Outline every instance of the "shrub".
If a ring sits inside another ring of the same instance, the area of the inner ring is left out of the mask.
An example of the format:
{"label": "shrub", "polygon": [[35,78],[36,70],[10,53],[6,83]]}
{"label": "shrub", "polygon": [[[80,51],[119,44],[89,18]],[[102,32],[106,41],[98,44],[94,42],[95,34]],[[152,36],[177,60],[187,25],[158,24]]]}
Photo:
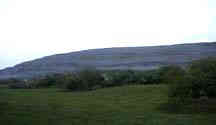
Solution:
{"label": "shrub", "polygon": [[135,76],[134,72],[130,70],[125,70],[127,71],[114,71],[106,73],[103,74],[103,76],[105,80],[105,81],[103,85],[105,87],[120,86],[128,84],[131,84],[135,82]]}
{"label": "shrub", "polygon": [[0,81],[0,85],[7,85],[12,82],[11,79],[1,79]]}
{"label": "shrub", "polygon": [[83,90],[92,90],[100,87],[98,86],[102,86],[104,79],[99,71],[95,70],[90,70],[86,69],[88,70],[83,70],[79,72],[73,74],[67,75],[66,75],[64,79],[65,87],[70,90],[76,90],[74,91],[78,90],[80,91]]}
{"label": "shrub", "polygon": [[196,61],[192,62],[192,63],[189,68],[189,73],[191,77],[192,80],[191,81],[193,85],[193,91],[196,92],[195,96],[199,97],[204,95],[205,96],[212,97],[216,97],[216,63],[216,58],[206,58],[208,59],[203,59]]}
{"label": "shrub", "polygon": [[175,80],[171,82],[173,83],[171,84],[169,84],[169,97],[171,97],[178,98],[183,100],[183,99],[191,97],[191,91],[192,85],[188,77],[188,76],[185,75],[181,77],[176,77],[176,79],[172,78]]}
{"label": "shrub", "polygon": [[140,84],[160,84],[161,82],[161,77],[159,71],[160,70],[150,70],[148,71],[139,71],[135,72],[134,78],[133,78],[135,82],[135,83]]}
{"label": "shrub", "polygon": [[159,72],[159,70],[152,70],[150,71],[146,71],[144,75],[145,76],[143,76],[146,81],[145,80],[145,84],[157,84],[161,83],[161,78]]}
{"label": "shrub", "polygon": [[66,75],[65,76],[63,81],[66,89],[71,90],[76,90],[74,91],[81,90],[87,90],[87,86],[84,84],[83,83],[81,80],[81,78],[76,74],[71,75],[73,74],[68,74]]}
{"label": "shrub", "polygon": [[23,81],[13,78],[12,79],[8,79],[7,82],[9,83],[7,83],[9,88],[12,89],[26,88],[25,87],[25,83]]}
{"label": "shrub", "polygon": [[11,83],[7,86],[11,89],[23,89],[27,87],[25,83],[23,82],[19,82],[15,83]]}
{"label": "shrub", "polygon": [[[193,61],[189,66],[186,74],[185,75],[181,75],[180,76],[181,72],[176,72],[181,70],[174,70],[170,73],[168,72],[172,78],[171,78],[174,84],[170,84],[169,91],[169,97],[174,98],[176,98],[182,101],[183,101],[189,98],[201,98],[202,96],[210,98],[215,98],[216,96],[216,59],[212,58],[208,58],[206,59],[202,59],[197,61]],[[179,74],[177,75],[174,74]]]}
{"label": "shrub", "polygon": [[140,71],[127,70],[124,70],[118,71],[119,70],[115,71],[106,72],[103,74],[104,80],[105,78],[104,87],[106,87],[119,86],[133,84],[160,84],[161,82],[161,78],[159,70]]}
{"label": "shrub", "polygon": [[14,81],[9,83],[8,86],[10,89],[31,89],[36,88],[36,82],[33,80],[16,80]]}
{"label": "shrub", "polygon": [[182,80],[182,77],[184,77],[186,72],[185,71],[182,67],[175,65],[170,65],[172,66],[168,66],[162,67],[158,70],[160,78],[160,81],[167,84],[171,83],[175,83],[179,80]]}
{"label": "shrub", "polygon": [[208,86],[206,89],[206,93],[209,98],[215,98],[216,96],[216,85],[211,85],[213,86]]}
{"label": "shrub", "polygon": [[55,84],[56,78],[50,75],[47,75],[47,76],[40,78],[34,80],[34,83],[31,84],[35,84],[36,88],[45,88],[50,87]]}
{"label": "shrub", "polygon": [[63,79],[65,74],[49,74],[51,75],[47,75],[42,77],[35,78],[28,81],[28,83],[30,86],[34,86],[36,88],[48,88],[52,86],[59,86],[59,87],[63,85],[61,83],[63,82],[64,83]]}

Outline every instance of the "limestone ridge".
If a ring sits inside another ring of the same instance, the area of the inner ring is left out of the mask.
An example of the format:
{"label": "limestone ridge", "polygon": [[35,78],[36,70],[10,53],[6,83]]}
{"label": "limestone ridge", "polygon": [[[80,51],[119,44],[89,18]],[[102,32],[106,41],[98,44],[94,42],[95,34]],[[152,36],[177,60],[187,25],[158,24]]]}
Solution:
{"label": "limestone ridge", "polygon": [[68,72],[81,69],[87,67],[93,67],[99,69],[111,70],[112,69],[127,69],[144,70],[158,68],[156,67],[172,64],[183,65],[187,64],[193,60],[196,60],[201,58],[210,57],[216,57],[216,42],[211,43],[204,43],[186,44],[182,44],[166,46],[137,47],[108,48],[100,49],[95,49],[69,53],[50,56],[19,64],[13,67],[7,68],[0,71],[0,79],[5,78],[15,77],[20,78],[34,77],[35,76],[42,75],[50,73],[57,73]]}

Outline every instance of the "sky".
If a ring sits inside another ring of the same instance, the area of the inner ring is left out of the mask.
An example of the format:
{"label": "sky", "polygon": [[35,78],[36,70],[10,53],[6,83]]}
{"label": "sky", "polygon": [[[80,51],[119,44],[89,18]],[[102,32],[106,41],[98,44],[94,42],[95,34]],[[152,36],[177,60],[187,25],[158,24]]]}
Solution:
{"label": "sky", "polygon": [[138,46],[168,45],[172,44],[216,41],[216,0],[0,0],[0,69],[18,64],[22,62],[50,55],[88,49],[115,47]]}

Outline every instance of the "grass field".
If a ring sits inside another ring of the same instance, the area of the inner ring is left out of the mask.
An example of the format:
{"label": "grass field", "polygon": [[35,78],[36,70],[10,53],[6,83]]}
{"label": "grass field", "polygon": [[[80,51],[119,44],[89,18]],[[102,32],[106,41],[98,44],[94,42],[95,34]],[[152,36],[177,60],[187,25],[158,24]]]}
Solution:
{"label": "grass field", "polygon": [[171,113],[165,112],[159,108],[161,104],[167,103],[167,86],[163,85],[138,85],[136,86],[129,86],[100,89],[95,91],[85,92],[64,92],[61,90],[53,88],[47,89],[22,89],[12,90],[4,87],[0,87],[0,124],[3,125],[75,125],[216,125],[216,114],[212,113],[174,113],[176,112]]}

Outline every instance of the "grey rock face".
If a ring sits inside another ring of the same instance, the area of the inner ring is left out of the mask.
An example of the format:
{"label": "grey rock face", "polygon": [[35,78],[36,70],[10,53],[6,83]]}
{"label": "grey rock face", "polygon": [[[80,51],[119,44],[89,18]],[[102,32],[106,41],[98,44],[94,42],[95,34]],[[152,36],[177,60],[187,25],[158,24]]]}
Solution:
{"label": "grey rock face", "polygon": [[216,43],[198,43],[196,44],[183,44],[168,46],[141,47],[134,47],[112,48],[98,49],[75,52],[50,56],[23,63],[10,68],[5,69],[0,71],[0,78],[5,78],[16,77],[20,78],[31,77],[51,73],[59,73],[72,71],[87,67],[94,67],[100,69],[104,69],[108,70],[113,69],[130,69],[143,70],[156,68],[160,66],[167,65],[171,64],[184,65],[194,60],[207,57],[216,57]]}

